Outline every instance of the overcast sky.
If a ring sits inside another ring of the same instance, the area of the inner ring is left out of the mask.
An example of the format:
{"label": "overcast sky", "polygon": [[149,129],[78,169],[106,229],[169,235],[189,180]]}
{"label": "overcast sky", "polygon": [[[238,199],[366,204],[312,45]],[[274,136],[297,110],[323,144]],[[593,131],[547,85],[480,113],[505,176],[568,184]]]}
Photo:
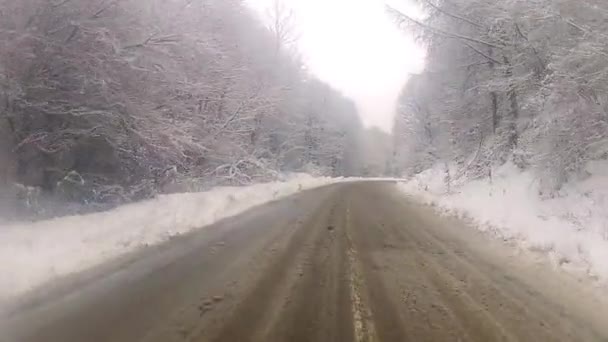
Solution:
{"label": "overcast sky", "polygon": [[[296,29],[299,34],[298,47],[304,57],[310,71],[356,101],[364,123],[368,126],[376,126],[386,130],[391,130],[396,100],[409,74],[420,70],[423,66],[424,52],[408,35],[398,29],[384,11],[384,0],[282,0],[295,12]],[[266,9],[275,0],[248,0],[260,13],[264,18],[267,14]]]}

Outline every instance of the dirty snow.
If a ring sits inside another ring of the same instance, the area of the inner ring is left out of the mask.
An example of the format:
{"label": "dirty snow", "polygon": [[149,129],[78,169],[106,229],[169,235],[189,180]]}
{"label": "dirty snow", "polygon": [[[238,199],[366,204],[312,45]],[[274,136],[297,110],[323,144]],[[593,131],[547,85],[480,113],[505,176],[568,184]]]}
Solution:
{"label": "dirty snow", "polygon": [[227,217],[241,213],[255,206],[304,190],[329,184],[342,179],[336,179],[310,176],[301,174],[292,176],[289,180],[282,182],[259,184],[243,187],[219,187],[207,192],[164,195],[147,201],[126,205],[109,211],[85,215],[64,217],[33,223],[15,223],[0,225],[0,273],[2,277],[0,284],[0,308],[5,303],[52,279],[89,268],[143,246],[158,244],[170,238],[205,226]]}
{"label": "dirty snow", "polygon": [[494,171],[493,181],[486,179],[453,183],[449,193],[444,181],[444,165],[426,171],[399,185],[400,189],[447,213],[469,219],[481,230],[489,232],[502,239],[518,242],[519,246],[532,250],[546,253],[555,264],[570,270],[582,270],[591,276],[603,280],[608,280],[608,162],[595,162],[589,164],[587,168],[588,177],[584,180],[566,184],[554,198],[542,199],[539,193],[539,180],[529,171],[523,172],[510,163]]}

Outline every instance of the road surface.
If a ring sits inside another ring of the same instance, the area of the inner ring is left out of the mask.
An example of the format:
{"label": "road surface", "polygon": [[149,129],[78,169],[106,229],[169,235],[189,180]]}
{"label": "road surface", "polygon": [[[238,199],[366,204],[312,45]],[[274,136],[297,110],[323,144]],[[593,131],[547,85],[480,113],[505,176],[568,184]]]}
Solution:
{"label": "road surface", "polygon": [[515,255],[513,249],[491,240],[455,221],[437,216],[432,209],[415,204],[397,192],[392,184],[378,182],[342,184],[311,190],[258,208],[157,247],[149,247],[118,260],[48,287],[25,303],[23,308],[1,323],[0,340],[26,342],[68,342],[199,341],[222,342],[260,341],[266,342],[435,341],[608,341],[605,304],[586,287],[525,255]]}

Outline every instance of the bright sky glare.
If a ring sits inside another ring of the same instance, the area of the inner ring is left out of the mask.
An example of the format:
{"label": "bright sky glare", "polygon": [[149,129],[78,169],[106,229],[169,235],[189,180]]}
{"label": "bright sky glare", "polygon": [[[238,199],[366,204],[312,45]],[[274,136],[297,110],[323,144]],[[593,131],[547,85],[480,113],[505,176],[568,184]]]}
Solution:
{"label": "bright sky glare", "polygon": [[[310,70],[320,78],[356,101],[365,126],[375,126],[387,131],[391,131],[396,101],[410,73],[418,72],[423,68],[424,50],[414,42],[413,38],[399,30],[385,12],[383,0],[283,0],[295,13],[296,29],[299,35],[298,46]],[[264,17],[274,0],[248,0]]]}

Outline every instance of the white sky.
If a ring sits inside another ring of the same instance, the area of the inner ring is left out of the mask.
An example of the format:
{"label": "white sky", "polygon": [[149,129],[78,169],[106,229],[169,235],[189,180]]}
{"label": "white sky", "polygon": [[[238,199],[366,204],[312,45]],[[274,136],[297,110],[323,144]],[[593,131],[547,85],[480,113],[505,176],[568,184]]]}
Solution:
{"label": "white sky", "polygon": [[[410,73],[419,72],[423,66],[424,50],[414,43],[413,39],[398,29],[385,12],[383,0],[282,0],[295,12],[296,29],[299,35],[298,46],[310,71],[320,78],[356,101],[364,123],[368,126],[375,126],[390,132],[395,109],[396,100]],[[265,9],[272,4],[274,0],[247,0],[253,7],[258,9],[262,15],[266,15]]]}

